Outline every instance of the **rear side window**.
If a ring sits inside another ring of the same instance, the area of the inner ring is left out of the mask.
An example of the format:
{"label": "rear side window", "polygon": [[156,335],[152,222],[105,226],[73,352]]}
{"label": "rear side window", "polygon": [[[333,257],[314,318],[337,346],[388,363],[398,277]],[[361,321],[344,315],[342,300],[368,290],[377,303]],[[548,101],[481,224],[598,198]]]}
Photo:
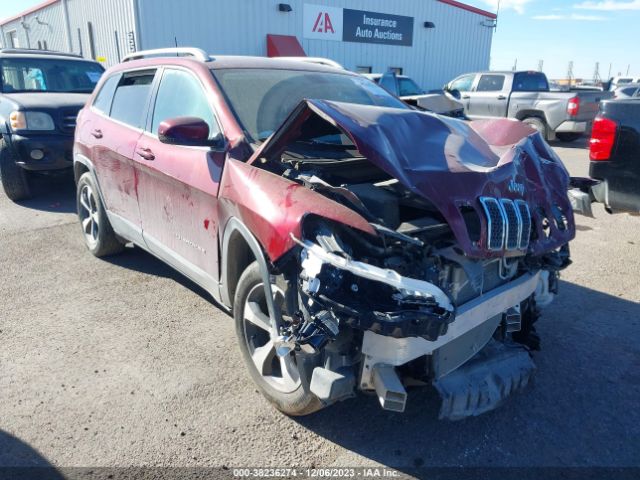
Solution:
{"label": "rear side window", "polygon": [[549,86],[546,77],[543,73],[537,72],[526,72],[522,73],[515,73],[512,91],[522,91],[526,92],[549,91]]}
{"label": "rear side window", "polygon": [[97,94],[94,100],[93,105],[94,107],[107,115],[110,115],[111,106],[115,90],[117,86],[120,79],[120,75],[118,74],[110,77],[106,80]]}
{"label": "rear side window", "polygon": [[146,106],[155,72],[153,71],[147,71],[143,72],[135,72],[125,73],[122,77],[116,89],[111,108],[111,117],[116,120],[137,128],[143,128],[145,121]]}
{"label": "rear side window", "polygon": [[210,138],[214,137],[220,132],[212,110],[201,83],[191,74],[185,71],[166,69],[163,75],[156,98],[152,123],[152,132],[157,134],[158,128],[162,121],[172,118],[184,116],[196,117],[205,121],[209,126]]}
{"label": "rear side window", "polygon": [[505,79],[504,75],[482,75],[479,81],[477,86],[476,91],[480,92],[484,92],[501,91],[503,88]]}

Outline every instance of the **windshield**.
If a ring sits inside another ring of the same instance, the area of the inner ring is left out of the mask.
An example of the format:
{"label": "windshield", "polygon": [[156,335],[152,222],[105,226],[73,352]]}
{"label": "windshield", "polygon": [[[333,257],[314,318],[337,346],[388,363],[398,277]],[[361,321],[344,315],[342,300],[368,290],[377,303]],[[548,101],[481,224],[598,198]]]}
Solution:
{"label": "windshield", "polygon": [[104,71],[103,67],[97,63],[71,60],[36,58],[3,58],[0,62],[3,93],[38,92],[91,93]]}
{"label": "windshield", "polygon": [[398,78],[399,90],[399,96],[403,97],[404,96],[408,96],[421,95],[425,93],[411,78]]}
{"label": "windshield", "polygon": [[213,71],[244,129],[249,133],[253,140],[263,141],[276,130],[299,103],[304,99],[318,99],[360,104],[400,108],[409,108],[401,102],[371,81],[363,77],[345,74],[288,70],[246,69],[221,69]]}

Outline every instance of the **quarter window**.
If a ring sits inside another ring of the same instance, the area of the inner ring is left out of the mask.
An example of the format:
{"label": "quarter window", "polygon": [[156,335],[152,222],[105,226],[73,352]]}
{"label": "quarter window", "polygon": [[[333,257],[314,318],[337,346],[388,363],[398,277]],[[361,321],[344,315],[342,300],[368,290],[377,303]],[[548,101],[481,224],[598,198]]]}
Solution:
{"label": "quarter window", "polygon": [[503,87],[505,78],[503,75],[482,75],[479,81],[477,86],[476,91],[480,92],[484,92],[501,91]]}
{"label": "quarter window", "polygon": [[137,128],[143,128],[145,120],[146,106],[155,72],[146,71],[144,72],[130,72],[123,75],[116,89],[111,108],[111,117],[117,120]]}
{"label": "quarter window", "polygon": [[192,74],[183,71],[167,69],[164,73],[158,91],[155,104],[152,123],[152,132],[156,133],[161,122],[171,118],[187,116],[200,118],[209,125],[210,138],[214,137],[220,132],[208,100],[201,84]]}
{"label": "quarter window", "polygon": [[97,94],[94,101],[93,105],[94,107],[107,115],[110,115],[111,106],[114,94],[120,78],[120,75],[113,75],[106,80]]}

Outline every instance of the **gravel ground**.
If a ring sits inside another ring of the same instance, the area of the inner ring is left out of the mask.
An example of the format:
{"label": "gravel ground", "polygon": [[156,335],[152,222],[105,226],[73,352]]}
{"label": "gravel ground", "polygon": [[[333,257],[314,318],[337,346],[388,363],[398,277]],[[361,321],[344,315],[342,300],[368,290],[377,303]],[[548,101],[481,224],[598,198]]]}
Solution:
{"label": "gravel ground", "polygon": [[[640,346],[640,218],[623,215],[612,216],[596,205],[596,219],[578,218],[578,235],[572,246],[574,264],[563,273],[560,295],[539,322],[543,350],[534,355],[538,370],[534,384],[496,411],[459,423],[437,421],[438,398],[432,390],[412,391],[404,415],[381,411],[374,397],[362,395],[309,417],[294,419],[279,414],[259,395],[242,364],[231,320],[197,287],[143,251],[130,247],[123,255],[106,260],[95,259],[86,251],[74,213],[74,188],[70,181],[56,181],[40,187],[37,199],[15,205],[0,193],[0,296],[3,308],[0,317],[0,466],[259,466],[332,466],[387,465],[406,472],[415,467],[472,466],[544,467],[553,466],[640,466]],[[574,175],[587,175],[587,155],[583,144],[556,149]]]}

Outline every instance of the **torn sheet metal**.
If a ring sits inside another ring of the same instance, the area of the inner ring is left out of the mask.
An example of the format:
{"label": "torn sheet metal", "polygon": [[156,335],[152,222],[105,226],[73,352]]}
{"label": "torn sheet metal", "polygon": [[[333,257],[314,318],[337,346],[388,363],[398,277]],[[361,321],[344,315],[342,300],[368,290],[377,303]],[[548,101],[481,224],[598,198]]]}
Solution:
{"label": "torn sheet metal", "polygon": [[[502,256],[503,252],[491,251],[485,243],[487,226],[477,199],[484,196],[524,201],[529,205],[535,225],[535,240],[529,247],[529,252],[536,255],[557,249],[575,237],[573,212],[566,193],[569,185],[569,176],[561,161],[539,134],[519,122],[503,119],[474,122],[470,123],[419,111],[317,100],[304,100],[292,113],[279,129],[258,150],[249,162],[254,164],[258,158],[277,162],[290,143],[318,132],[309,126],[319,117],[345,133],[364,157],[399,181],[412,192],[429,200],[447,220],[462,250],[469,256],[482,258]],[[461,211],[462,206],[474,208],[481,219],[482,232],[480,241],[472,241]],[[554,212],[561,212],[561,225]]]}

